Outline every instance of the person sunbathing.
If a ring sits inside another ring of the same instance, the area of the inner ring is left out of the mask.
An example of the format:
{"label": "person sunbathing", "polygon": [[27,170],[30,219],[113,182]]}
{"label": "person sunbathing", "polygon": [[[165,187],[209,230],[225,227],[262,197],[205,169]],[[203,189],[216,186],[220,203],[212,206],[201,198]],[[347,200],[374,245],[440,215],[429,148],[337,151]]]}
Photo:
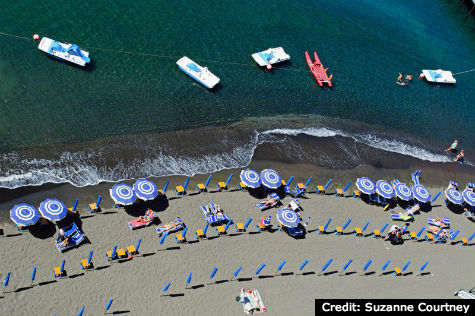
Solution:
{"label": "person sunbathing", "polygon": [[437,216],[433,222],[433,225],[438,226],[442,228],[445,228],[446,226],[446,225],[441,218],[438,217]]}
{"label": "person sunbathing", "polygon": [[415,204],[413,207],[406,209],[406,215],[411,215],[412,217],[415,213],[419,212],[420,208],[420,205],[419,204]]}
{"label": "person sunbathing", "polygon": [[447,230],[445,229],[440,228],[436,226],[428,226],[427,229],[427,231],[435,235],[438,234],[441,229],[442,229],[438,237],[440,238],[444,236],[447,232]]}
{"label": "person sunbathing", "polygon": [[[65,238],[62,243],[58,245],[58,248],[63,248],[71,244],[72,240],[70,236],[69,236]],[[64,237],[64,232],[63,235]]]}
{"label": "person sunbathing", "polygon": [[153,220],[154,216],[152,211],[150,210],[148,210],[146,214],[143,216],[138,216],[140,217],[136,220],[143,223],[147,223]]}
{"label": "person sunbathing", "polygon": [[276,202],[275,198],[272,197],[268,199],[260,202],[259,203],[264,205],[265,206],[271,206]]}

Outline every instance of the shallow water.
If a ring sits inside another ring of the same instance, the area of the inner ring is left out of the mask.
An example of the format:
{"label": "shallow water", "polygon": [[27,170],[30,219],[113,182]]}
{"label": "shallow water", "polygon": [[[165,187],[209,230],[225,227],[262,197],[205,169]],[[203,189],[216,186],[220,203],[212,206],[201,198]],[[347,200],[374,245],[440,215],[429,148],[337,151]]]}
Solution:
{"label": "shallow water", "polygon": [[[196,1],[191,6],[189,1],[103,1],[79,6],[68,2],[51,5],[47,2],[24,1],[20,3],[0,0],[3,13],[0,17],[0,31],[27,37],[35,33],[62,41],[75,43],[91,52],[92,65],[82,69],[57,61],[40,52],[31,41],[0,35],[0,187],[13,187],[51,182],[70,182],[76,185],[85,185],[107,180],[170,174],[191,174],[247,165],[255,147],[265,137],[290,134],[318,136],[313,140],[318,144],[322,133],[354,140],[429,161],[448,161],[454,158],[439,153],[457,137],[462,146],[473,147],[475,73],[460,74],[454,86],[436,86],[417,79],[422,68],[447,69],[457,72],[472,69],[475,56],[471,26],[463,23],[464,12],[456,10],[458,3],[439,0],[427,6],[425,1],[333,1],[275,1],[268,3],[253,1]],[[206,66],[221,79],[221,86],[209,92],[179,70],[174,62],[185,55]],[[268,73],[259,69],[250,56],[254,52],[282,45],[292,60]],[[304,50],[317,51],[322,62],[334,76],[332,89],[318,88],[304,60]],[[398,72],[410,73],[417,77],[407,87],[395,85]],[[323,155],[318,163],[336,168],[358,165],[343,157],[341,166]],[[273,127],[267,123],[286,115],[305,116],[304,125],[283,119]],[[177,131],[199,127],[210,128],[205,137],[198,132],[173,135],[159,132]],[[227,123],[244,121],[237,131],[228,131]]]}

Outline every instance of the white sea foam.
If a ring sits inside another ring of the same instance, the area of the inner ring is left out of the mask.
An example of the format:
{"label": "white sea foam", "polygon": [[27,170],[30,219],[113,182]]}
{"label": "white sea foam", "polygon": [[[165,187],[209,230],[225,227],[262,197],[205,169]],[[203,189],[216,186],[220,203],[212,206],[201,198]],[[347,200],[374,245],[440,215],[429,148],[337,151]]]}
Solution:
{"label": "white sea foam", "polygon": [[[291,129],[287,128],[273,129],[250,135],[247,143],[234,147],[230,151],[203,155],[196,157],[169,154],[159,150],[150,154],[150,147],[142,150],[137,149],[137,157],[130,161],[125,162],[115,157],[111,158],[111,149],[100,149],[95,152],[89,149],[77,152],[64,152],[56,159],[30,159],[22,158],[18,153],[0,154],[0,187],[7,188],[16,188],[26,186],[37,186],[46,183],[69,183],[79,187],[97,184],[101,182],[113,182],[142,177],[180,175],[192,176],[196,174],[214,172],[225,169],[246,167],[250,162],[257,146],[263,143],[280,143],[284,146],[292,146],[298,149],[293,151],[294,158],[303,157],[308,158],[311,153],[299,152],[298,145],[285,136],[296,136],[304,134],[318,138],[338,137],[352,138],[353,140],[381,150],[397,153],[432,162],[450,162],[454,160],[448,156],[432,152],[425,148],[395,139],[391,139],[366,133],[352,133],[326,127],[315,128],[309,127],[300,129]],[[336,140],[344,155],[344,159],[354,166],[363,163],[351,148],[347,148]],[[321,153],[322,156],[316,159],[325,159],[325,153]],[[146,152],[150,157],[145,157]]]}

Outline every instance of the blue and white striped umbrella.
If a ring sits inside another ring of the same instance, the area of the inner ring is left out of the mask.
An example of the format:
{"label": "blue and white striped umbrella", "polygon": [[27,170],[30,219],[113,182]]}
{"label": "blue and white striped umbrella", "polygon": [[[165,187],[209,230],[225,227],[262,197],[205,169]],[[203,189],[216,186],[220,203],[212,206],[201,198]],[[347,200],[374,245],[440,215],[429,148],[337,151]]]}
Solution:
{"label": "blue and white striped umbrella", "polygon": [[423,186],[419,184],[418,185],[414,185],[412,189],[413,195],[415,199],[422,203],[426,203],[430,201],[431,197],[431,195],[428,189]]}
{"label": "blue and white striped umbrella", "polygon": [[462,192],[465,202],[472,206],[475,206],[475,192],[474,192],[471,190],[466,189]]}
{"label": "blue and white striped umbrella", "polygon": [[397,197],[402,200],[409,201],[413,199],[413,194],[410,188],[406,184],[402,183],[396,183],[394,187]]}
{"label": "blue and white striped umbrella", "polygon": [[246,169],[241,171],[240,176],[241,181],[246,184],[247,187],[252,188],[258,188],[261,184],[261,179],[258,173],[255,171],[251,169]]}
{"label": "blue and white striped umbrella", "polygon": [[39,213],[38,211],[34,206],[23,203],[22,204],[18,204],[13,207],[10,211],[10,217],[12,221],[19,225],[24,226],[29,226],[34,224],[38,221],[39,217]]}
{"label": "blue and white striped umbrella", "polygon": [[463,196],[461,192],[453,188],[449,188],[445,190],[445,194],[448,200],[454,204],[462,204],[464,199],[463,200]]}
{"label": "blue and white striped umbrella", "polygon": [[277,172],[271,169],[266,169],[262,171],[261,172],[260,177],[263,185],[271,189],[276,189],[280,187],[282,185],[281,178]]}
{"label": "blue and white striped umbrella", "polygon": [[395,194],[395,191],[391,184],[384,180],[378,180],[376,184],[376,192],[383,197],[389,199],[393,198]]}
{"label": "blue and white striped umbrella", "polygon": [[291,209],[285,208],[283,209],[278,210],[277,214],[277,218],[278,220],[283,226],[288,227],[296,227],[300,224],[300,219],[297,213]]}
{"label": "blue and white striped umbrella", "polygon": [[132,187],[126,184],[122,183],[121,184],[117,184],[113,186],[110,190],[110,194],[115,203],[122,205],[129,205],[133,204],[136,199],[136,195]]}
{"label": "blue and white striped umbrella", "polygon": [[67,213],[67,208],[64,203],[56,199],[47,199],[40,203],[39,211],[43,217],[53,222],[58,221],[66,217]]}
{"label": "blue and white striped umbrella", "polygon": [[357,187],[362,193],[367,194],[371,194],[375,193],[375,189],[376,189],[374,182],[369,179],[370,178],[365,177],[361,177],[356,180],[356,185]]}
{"label": "blue and white striped umbrella", "polygon": [[156,185],[151,181],[146,179],[139,179],[133,184],[133,189],[137,197],[143,200],[153,200],[158,194],[158,189]]}

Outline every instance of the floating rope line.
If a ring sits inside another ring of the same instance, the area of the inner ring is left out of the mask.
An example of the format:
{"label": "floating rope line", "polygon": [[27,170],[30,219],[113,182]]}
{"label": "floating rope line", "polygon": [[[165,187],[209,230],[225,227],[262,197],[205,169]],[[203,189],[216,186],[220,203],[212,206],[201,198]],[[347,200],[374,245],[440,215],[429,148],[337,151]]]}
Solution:
{"label": "floating rope line", "polygon": [[[182,58],[179,56],[172,56],[162,55],[151,53],[139,52],[119,50],[109,49],[97,47],[89,46],[82,46],[82,47],[95,50],[99,50],[107,52],[122,54],[126,54],[135,55],[155,57],[168,59],[172,59],[176,60]],[[244,66],[255,67],[253,64],[245,63],[231,62],[215,60],[211,60],[194,58],[194,60],[202,62],[206,62],[223,64],[232,65]],[[16,35],[3,32],[0,32],[1,36],[2,35],[8,36],[29,41],[31,41],[31,38]],[[296,69],[291,69],[280,67],[273,67],[272,69],[291,71],[298,72],[310,72],[310,70]]]}
{"label": "floating rope line", "polygon": [[459,72],[452,75],[456,75],[469,72],[475,71],[475,69],[470,69],[472,70],[466,70],[468,71]]}

